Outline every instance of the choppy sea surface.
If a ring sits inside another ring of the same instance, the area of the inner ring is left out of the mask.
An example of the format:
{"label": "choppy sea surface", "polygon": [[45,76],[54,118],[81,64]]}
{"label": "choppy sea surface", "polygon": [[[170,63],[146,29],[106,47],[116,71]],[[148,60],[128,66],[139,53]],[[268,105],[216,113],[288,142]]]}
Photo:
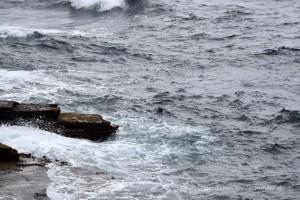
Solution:
{"label": "choppy sea surface", "polygon": [[49,165],[48,175],[52,183],[47,190],[48,197],[53,200],[70,199],[215,199],[299,199],[300,188],[300,0],[294,0],[147,0],[48,0],[0,0],[0,100],[11,100],[36,103],[59,103],[62,110],[66,111],[101,114],[107,119],[121,126],[115,138],[101,143],[65,137],[33,127],[0,126],[0,142],[8,144],[20,151],[66,161],[74,168],[98,170],[114,178],[102,181],[100,176],[87,176],[54,163]]}

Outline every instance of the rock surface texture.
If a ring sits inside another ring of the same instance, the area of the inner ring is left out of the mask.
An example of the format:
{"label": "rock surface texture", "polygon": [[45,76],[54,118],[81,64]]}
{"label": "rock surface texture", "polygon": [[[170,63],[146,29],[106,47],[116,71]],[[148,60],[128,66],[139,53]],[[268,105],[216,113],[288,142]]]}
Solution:
{"label": "rock surface texture", "polygon": [[17,150],[14,149],[6,145],[0,143],[0,162],[18,162],[19,160],[19,155],[17,151]]}
{"label": "rock surface texture", "polygon": [[118,127],[113,125],[108,121],[104,120],[101,115],[95,114],[66,113],[61,113],[58,104],[21,104],[17,102],[13,101],[0,101],[0,123],[4,123],[12,125],[17,125],[21,122],[29,122],[38,125],[41,129],[48,130],[62,134],[69,137],[89,139],[94,141],[106,139],[109,136],[117,131]]}
{"label": "rock surface texture", "polygon": [[97,140],[103,138],[105,138],[109,136],[116,131],[118,127],[114,126],[112,126],[110,122],[103,119],[102,116],[95,114],[90,114],[68,113],[61,113],[56,123],[58,126],[62,127],[62,129],[65,135],[70,137],[81,138],[85,138],[93,140]]}
{"label": "rock surface texture", "polygon": [[[0,199],[10,200],[17,199],[47,200],[49,200],[46,193],[46,190],[50,183],[47,174],[47,169],[44,165],[48,162],[43,159],[35,158],[30,155],[23,154],[19,154],[18,161],[20,162],[0,162]],[[40,165],[32,165],[35,163],[40,163]]]}
{"label": "rock surface texture", "polygon": [[14,120],[19,119],[25,119],[42,118],[50,120],[54,120],[57,119],[60,113],[60,109],[57,104],[19,104],[18,102],[12,101],[0,101],[0,118],[2,121],[6,121],[9,123],[13,123]]}

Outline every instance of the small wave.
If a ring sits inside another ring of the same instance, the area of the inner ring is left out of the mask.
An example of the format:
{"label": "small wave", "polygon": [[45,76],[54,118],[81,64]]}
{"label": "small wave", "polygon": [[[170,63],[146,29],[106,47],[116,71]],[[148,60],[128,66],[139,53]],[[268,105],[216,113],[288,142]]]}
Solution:
{"label": "small wave", "polygon": [[295,48],[291,47],[282,46],[276,49],[266,49],[260,54],[265,55],[277,55],[290,53],[294,52],[295,53],[299,53],[300,51],[300,49],[299,48]]}
{"label": "small wave", "polygon": [[245,130],[247,131],[243,131],[241,132],[245,135],[253,136],[251,135],[262,135],[263,133],[259,131]]}
{"label": "small wave", "polygon": [[277,124],[281,124],[286,123],[295,124],[300,123],[300,115],[299,111],[293,110],[288,110],[284,109],[280,111],[279,115],[278,115],[272,120],[271,121],[275,122]]}
{"label": "small wave", "polygon": [[57,36],[78,37],[105,37],[112,34],[105,32],[105,30],[100,28],[95,28],[87,31],[71,30],[48,29],[35,29],[23,27],[6,25],[0,25],[0,38],[22,38],[35,39],[39,39],[45,36]]}
{"label": "small wave", "polygon": [[233,39],[241,35],[236,34],[233,34],[231,35],[216,37],[213,38],[211,39],[219,41],[229,39]]}
{"label": "small wave", "polygon": [[197,15],[190,13],[188,13],[188,16],[182,17],[182,20],[187,21],[198,21],[206,19],[207,18],[199,17]]}
{"label": "small wave", "polygon": [[170,16],[174,13],[175,9],[171,6],[169,6],[165,4],[161,3],[162,4],[156,3],[151,2],[151,3],[147,9],[147,14],[150,16],[159,16],[161,15],[165,16],[170,15]]}
{"label": "small wave", "polygon": [[[30,39],[42,38],[45,35],[50,35],[55,34],[53,35],[62,34],[66,34],[69,32],[65,32],[58,30],[42,30],[44,29],[38,30],[24,27],[16,26],[4,25],[0,25],[0,38],[16,37],[21,38],[26,38],[26,37]],[[80,35],[80,33],[74,33],[74,34],[75,36],[76,34]],[[73,34],[73,33],[69,33],[69,34]]]}
{"label": "small wave", "polygon": [[191,36],[192,41],[193,40],[195,40],[208,39],[212,37],[208,34],[204,33],[198,33]]}
{"label": "small wave", "polygon": [[95,54],[106,55],[123,55],[128,53],[128,49],[125,47],[118,45],[110,43],[104,43],[100,45],[96,44],[88,44],[90,45],[86,48],[92,49],[88,52]]}
{"label": "small wave", "polygon": [[52,39],[47,39],[39,40],[34,46],[41,50],[52,51],[73,52],[74,50],[74,48],[70,43],[56,39],[50,38]]}
{"label": "small wave", "polygon": [[[51,0],[53,1],[41,3],[40,6],[44,6],[48,9],[68,10],[77,11],[83,11],[90,12],[94,14],[98,14],[105,11],[113,10],[117,8],[121,8],[121,9],[125,8],[129,10],[131,12],[137,10],[139,10],[139,8],[142,8],[146,1],[144,0]],[[35,5],[38,4],[37,2]]]}
{"label": "small wave", "polygon": [[167,91],[165,92],[164,92],[157,94],[153,97],[153,100],[154,104],[160,104],[164,105],[168,104],[172,104],[176,101],[181,101],[185,100],[186,97],[184,95],[176,94],[174,95]]}
{"label": "small wave", "polygon": [[[100,144],[91,142],[87,140],[68,138],[49,132],[30,127],[10,126],[0,126],[0,142],[4,143],[16,149],[21,152],[31,153],[39,157],[46,155],[53,160],[57,159],[69,163],[72,169],[79,168],[85,169],[85,171],[71,171],[69,166],[58,166],[53,163],[49,165],[48,176],[52,182],[47,191],[47,193],[51,199],[77,199],[81,196],[85,199],[115,199],[126,194],[127,199],[133,199],[131,196],[136,194],[138,190],[145,191],[145,188],[140,184],[147,184],[150,191],[155,190],[158,186],[169,188],[174,186],[172,181],[180,181],[181,177],[177,177],[176,174],[163,180],[159,178],[167,171],[176,171],[187,168],[185,163],[193,162],[197,164],[204,162],[202,154],[210,151],[216,147],[214,145],[217,138],[210,135],[205,127],[178,126],[165,123],[154,123],[147,119],[143,118],[137,120],[129,117],[123,119],[119,119],[120,131],[115,141],[107,141]],[[113,180],[104,181],[105,185],[100,185],[99,176],[91,176],[85,181],[85,174],[90,169],[97,171],[101,171],[109,175],[114,175],[115,179]],[[158,193],[160,200],[165,193],[163,190],[162,193]],[[147,192],[146,196],[151,195],[151,192]],[[168,193],[166,198],[170,198]],[[141,199],[147,199],[142,196]],[[175,165],[172,163],[179,163]]]}
{"label": "small wave", "polygon": [[286,145],[275,143],[273,144],[266,144],[263,146],[263,150],[265,150],[267,152],[274,154],[278,154],[282,153],[291,149],[291,147]]}
{"label": "small wave", "polygon": [[62,1],[55,2],[48,6],[48,8],[58,8],[56,9],[70,8],[71,6],[71,2],[66,0]]}
{"label": "small wave", "polygon": [[213,36],[209,34],[205,33],[198,33],[191,36],[192,41],[193,40],[199,40],[206,39],[218,41],[230,39],[233,39],[241,35],[235,34],[228,35],[222,36]]}
{"label": "small wave", "polygon": [[250,12],[239,10],[230,10],[232,11],[228,11],[224,12],[227,14],[234,15],[249,15],[253,14]]}

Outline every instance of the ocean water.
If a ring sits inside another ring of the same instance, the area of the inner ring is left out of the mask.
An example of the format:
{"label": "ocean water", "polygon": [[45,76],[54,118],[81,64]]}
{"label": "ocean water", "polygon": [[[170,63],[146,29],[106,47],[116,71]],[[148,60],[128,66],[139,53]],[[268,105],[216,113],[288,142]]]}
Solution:
{"label": "ocean water", "polygon": [[[176,0],[13,0],[1,0],[0,5],[0,100],[11,100],[36,103],[58,103],[64,111],[102,114],[105,118],[121,126],[115,137],[101,143],[65,137],[30,126],[0,126],[0,142],[11,146],[20,151],[68,162],[70,166],[61,166],[56,163],[49,164],[48,176],[52,182],[47,191],[49,198],[54,200],[69,199],[221,199],[298,199],[300,190],[300,20],[300,0],[253,0]],[[84,172],[101,171],[105,176],[88,175]]]}

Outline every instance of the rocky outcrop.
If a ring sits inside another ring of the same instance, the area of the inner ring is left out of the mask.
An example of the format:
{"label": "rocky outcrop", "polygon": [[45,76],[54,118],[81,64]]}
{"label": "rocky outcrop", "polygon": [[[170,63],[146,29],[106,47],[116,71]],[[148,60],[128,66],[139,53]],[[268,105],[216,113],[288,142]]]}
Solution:
{"label": "rocky outcrop", "polygon": [[14,149],[6,145],[0,143],[0,162],[17,162],[21,159],[19,159],[19,155],[17,151],[17,150]]}
{"label": "rocky outcrop", "polygon": [[84,138],[92,140],[96,140],[105,138],[109,136],[117,130],[118,128],[117,126],[113,126],[110,122],[103,119],[101,115],[95,114],[90,114],[68,113],[61,113],[56,122],[56,126],[62,127],[63,132],[66,136],[78,138]]}
{"label": "rocky outcrop", "polygon": [[113,125],[108,121],[103,119],[101,115],[95,114],[66,113],[61,113],[61,111],[57,104],[21,104],[17,102],[13,101],[0,101],[0,123],[4,123],[14,125],[18,125],[19,122],[29,121],[29,122],[34,124],[45,130],[50,131],[56,132],[69,137],[90,139],[94,141],[106,139],[109,136],[117,131],[118,127]]}
{"label": "rocky outcrop", "polygon": [[19,104],[18,102],[12,101],[0,101],[0,120],[5,121],[11,123],[16,119],[20,118],[22,119],[26,119],[41,118],[49,120],[56,120],[58,117],[60,113],[60,109],[57,104]]}
{"label": "rocky outcrop", "polygon": [[19,154],[20,162],[0,162],[0,199],[24,199],[45,200],[49,200],[46,193],[46,190],[50,183],[50,181],[48,178],[45,165],[49,162],[43,158],[36,158],[29,154]]}

